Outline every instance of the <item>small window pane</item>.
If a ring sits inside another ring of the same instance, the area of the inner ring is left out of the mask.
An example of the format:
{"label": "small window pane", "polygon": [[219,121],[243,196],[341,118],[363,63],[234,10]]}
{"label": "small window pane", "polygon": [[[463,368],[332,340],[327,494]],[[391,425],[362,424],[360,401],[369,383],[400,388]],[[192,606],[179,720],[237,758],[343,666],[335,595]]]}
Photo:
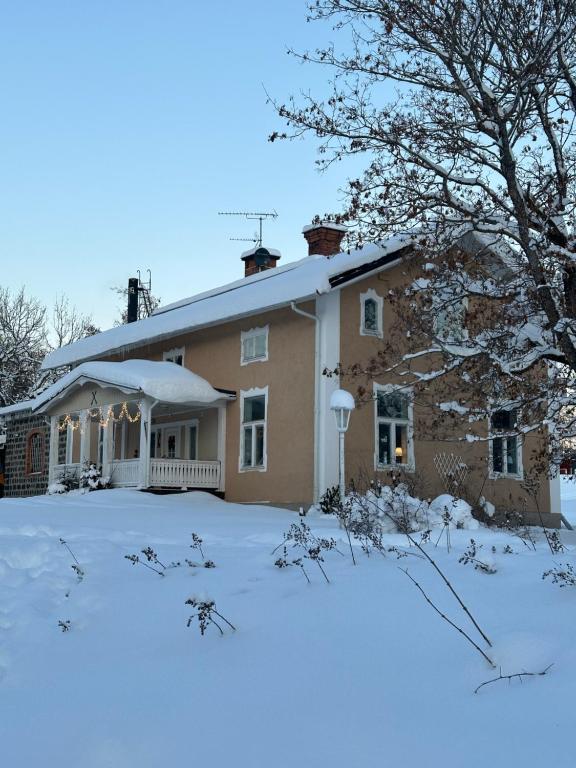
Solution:
{"label": "small window pane", "polygon": [[196,460],[197,458],[196,452],[197,432],[197,426],[191,426],[189,432],[189,456],[190,460]]}
{"label": "small window pane", "polygon": [[176,436],[172,434],[173,435],[168,435],[167,446],[168,458],[176,458]]}
{"label": "small window pane", "polygon": [[375,299],[366,299],[364,303],[364,326],[365,330],[376,332],[378,330],[377,313],[377,305]]}
{"label": "small window pane", "polygon": [[252,427],[245,427],[243,431],[243,466],[252,466]]}
{"label": "small window pane", "polygon": [[244,423],[265,420],[265,396],[255,396],[257,397],[245,398],[244,401],[244,410],[243,419]]}
{"label": "small window pane", "polygon": [[518,462],[517,437],[512,437],[506,438],[506,449],[507,468],[506,470],[508,474],[518,474]]}
{"label": "small window pane", "polygon": [[408,420],[408,396],[400,393],[392,393],[386,394],[382,393],[378,393],[377,400],[377,409],[378,417],[383,418],[399,419]]}
{"label": "small window pane", "polygon": [[255,357],[266,357],[266,335],[262,334],[254,337],[254,347],[255,345],[254,354]]}
{"label": "small window pane", "polygon": [[255,466],[263,466],[264,460],[264,429],[262,425],[260,425],[255,427]]}
{"label": "small window pane", "polygon": [[395,428],[396,435],[394,455],[396,464],[407,464],[408,458],[407,448],[408,444],[407,435],[407,425],[396,425]]}
{"label": "small window pane", "polygon": [[516,418],[517,412],[515,408],[510,410],[506,410],[496,411],[492,416],[492,429],[500,431],[510,431],[516,428]]}
{"label": "small window pane", "polygon": [[381,465],[391,465],[390,446],[390,429],[391,425],[387,424],[378,424],[378,463]]}
{"label": "small window pane", "polygon": [[495,472],[503,472],[503,438],[494,438],[492,448],[493,470]]}

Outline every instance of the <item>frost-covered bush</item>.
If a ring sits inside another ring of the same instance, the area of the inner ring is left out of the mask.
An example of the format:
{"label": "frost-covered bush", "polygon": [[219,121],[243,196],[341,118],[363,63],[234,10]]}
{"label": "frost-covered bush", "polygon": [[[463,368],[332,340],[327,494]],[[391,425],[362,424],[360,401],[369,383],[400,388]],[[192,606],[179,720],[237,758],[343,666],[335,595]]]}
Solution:
{"label": "frost-covered bush", "polygon": [[90,491],[108,488],[110,484],[108,477],[103,479],[101,469],[94,463],[90,463],[86,462],[83,467],[80,477],[79,486]]}
{"label": "frost-covered bush", "polygon": [[352,505],[352,514],[362,515],[367,512],[379,522],[383,533],[406,532],[410,533],[438,528],[478,529],[479,523],[472,515],[472,508],[467,502],[447,494],[440,495],[431,502],[412,496],[405,484],[401,483],[394,487],[380,486],[370,490],[365,495],[355,494],[348,499]]}
{"label": "frost-covered bush", "polygon": [[64,470],[56,477],[54,482],[49,485],[47,492],[50,495],[67,493],[68,491],[79,489],[79,478],[75,473],[68,470]]}

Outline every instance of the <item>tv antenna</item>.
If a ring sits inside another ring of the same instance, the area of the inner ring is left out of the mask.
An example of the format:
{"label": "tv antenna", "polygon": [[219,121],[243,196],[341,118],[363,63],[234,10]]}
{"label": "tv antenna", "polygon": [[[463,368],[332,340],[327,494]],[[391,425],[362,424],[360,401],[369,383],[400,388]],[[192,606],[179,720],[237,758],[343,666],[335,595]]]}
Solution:
{"label": "tv antenna", "polygon": [[259,231],[258,235],[255,234],[253,238],[230,238],[230,240],[243,241],[248,241],[256,243],[260,248],[262,245],[262,226],[264,220],[275,219],[278,215],[275,210],[272,212],[248,212],[244,211],[236,212],[218,212],[218,215],[243,216],[248,220],[257,220],[259,223]]}
{"label": "tv antenna", "polygon": [[[153,310],[151,300],[151,289],[152,285],[151,270],[147,268],[148,282],[143,282],[141,276],[141,271],[137,269],[138,280],[139,316],[149,317],[152,313]],[[144,307],[143,312],[139,304],[142,303]]]}

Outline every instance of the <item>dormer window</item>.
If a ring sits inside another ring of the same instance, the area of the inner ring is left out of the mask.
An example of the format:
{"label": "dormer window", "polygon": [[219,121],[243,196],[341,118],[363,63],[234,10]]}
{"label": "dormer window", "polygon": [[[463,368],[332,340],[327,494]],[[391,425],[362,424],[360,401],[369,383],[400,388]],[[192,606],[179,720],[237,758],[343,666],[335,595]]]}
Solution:
{"label": "dormer window", "polygon": [[184,346],[179,348],[175,348],[168,350],[163,353],[163,360],[167,362],[171,362],[183,367],[184,355]]}
{"label": "dormer window", "polygon": [[360,334],[368,336],[383,337],[383,298],[376,293],[373,289],[369,289],[366,293],[361,294],[360,299],[361,316],[360,323]]}
{"label": "dormer window", "polygon": [[246,365],[253,362],[260,361],[264,361],[268,360],[268,326],[260,328],[255,328],[248,331],[241,332],[241,364]]}

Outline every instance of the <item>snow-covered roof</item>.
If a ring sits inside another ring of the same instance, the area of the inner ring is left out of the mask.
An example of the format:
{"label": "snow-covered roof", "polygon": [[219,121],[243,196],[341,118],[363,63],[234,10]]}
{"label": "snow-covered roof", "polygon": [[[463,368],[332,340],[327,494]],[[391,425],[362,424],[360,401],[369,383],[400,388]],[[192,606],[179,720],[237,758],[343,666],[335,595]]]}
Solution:
{"label": "snow-covered roof", "polygon": [[160,308],[150,317],[105,331],[54,351],[45,358],[42,369],[50,369],[94,359],[102,356],[137,347],[145,343],[167,339],[181,333],[217,324],[237,318],[289,305],[293,301],[302,301],[331,290],[330,280],[341,273],[366,265],[388,254],[392,254],[409,245],[414,237],[409,234],[399,234],[378,244],[369,245],[349,253],[340,253],[329,258],[322,256],[309,256],[299,261],[274,268]]}
{"label": "snow-covered roof", "polygon": [[26,400],[18,403],[7,406],[0,408],[0,417],[7,416],[17,413],[22,411],[31,410],[35,400]]}
{"label": "snow-covered roof", "polygon": [[142,393],[162,402],[175,403],[195,403],[208,404],[222,399],[225,395],[213,388],[209,382],[187,369],[170,362],[162,362],[135,359],[122,362],[93,362],[83,363],[62,377],[31,402],[33,411],[40,410],[53,400],[65,394],[72,388],[78,387],[87,382],[92,382],[105,386],[117,387],[123,391]]}

